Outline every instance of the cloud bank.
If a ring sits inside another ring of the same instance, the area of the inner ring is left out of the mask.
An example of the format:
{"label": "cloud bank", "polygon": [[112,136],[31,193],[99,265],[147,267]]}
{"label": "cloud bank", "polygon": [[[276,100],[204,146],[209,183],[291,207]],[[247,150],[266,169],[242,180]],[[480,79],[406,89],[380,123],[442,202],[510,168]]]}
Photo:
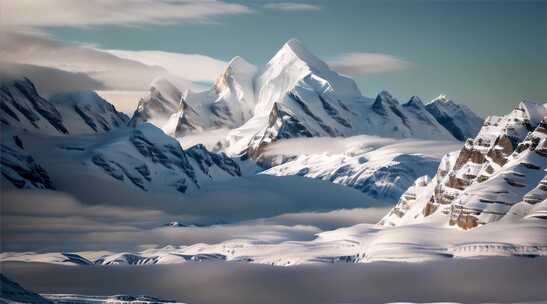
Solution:
{"label": "cloud bank", "polygon": [[190,263],[175,265],[161,265],[130,267],[77,267],[30,263],[3,263],[3,273],[26,288],[41,293],[75,293],[91,295],[143,294],[190,303],[224,304],[229,303],[295,304],[308,303],[365,303],[370,304],[396,302],[429,303],[433,302],[486,303],[518,303],[527,302],[544,303],[546,296],[545,258],[495,257],[486,259],[452,259],[422,263],[397,263],[381,262],[365,264],[336,264],[332,265],[279,267],[241,263]]}
{"label": "cloud bank", "polygon": [[[200,89],[203,88],[192,81],[214,81],[214,77],[227,63],[207,56],[179,54],[160,52],[149,54],[139,61],[134,59],[139,57],[137,52],[125,52],[123,57],[110,52],[84,45],[64,43],[45,36],[14,32],[2,32],[3,45],[0,49],[0,60],[11,63],[17,63],[57,69],[72,73],[84,73],[102,84],[105,89],[116,90],[145,90],[156,77],[169,77],[176,78],[176,83],[183,87],[191,89]],[[203,70],[196,78],[192,78],[191,70],[196,68],[196,64],[200,64]],[[173,69],[174,61],[177,62]]]}
{"label": "cloud bank", "polygon": [[200,92],[208,87],[203,83],[212,83],[225,69],[227,62],[203,55],[150,51],[103,50],[89,45],[64,43],[45,35],[38,35],[34,33],[0,30],[0,37],[2,41],[0,48],[0,79],[9,79],[26,77],[35,82],[40,93],[47,96],[54,93],[78,91],[100,90],[102,96],[126,113],[132,113],[138,101],[156,78],[166,77],[182,91],[188,89]]}
{"label": "cloud bank", "polygon": [[[165,209],[161,204],[140,205],[137,201],[130,205],[109,205],[85,204],[73,196],[62,192],[42,191],[5,191],[1,193],[2,211],[0,217],[0,237],[3,251],[70,251],[93,250],[133,251],[140,250],[142,246],[159,247],[170,245],[190,245],[198,243],[218,243],[234,239],[243,239],[256,242],[273,244],[288,241],[304,241],[313,239],[317,233],[360,223],[375,223],[387,212],[387,208],[372,208],[350,209],[322,212],[290,212],[267,218],[258,218],[225,224],[215,224],[203,226],[193,225],[195,223],[203,223],[188,210],[191,206],[185,207],[183,212]],[[211,213],[219,207],[206,200],[218,200],[219,192],[215,191],[216,195],[207,199],[202,198],[194,208],[208,208],[203,212]],[[178,221],[187,227],[169,227],[165,225],[172,221]],[[182,205],[188,205],[188,202],[177,202]],[[264,208],[259,203],[255,208]],[[270,200],[263,195],[263,199]]]}
{"label": "cloud bank", "polygon": [[255,220],[242,222],[242,223],[252,225],[286,225],[290,226],[299,225],[303,225],[316,227],[324,231],[337,229],[343,227],[347,227],[364,223],[377,223],[387,214],[391,207],[372,207],[368,208],[342,209],[326,212],[312,212],[288,213],[269,218]]}

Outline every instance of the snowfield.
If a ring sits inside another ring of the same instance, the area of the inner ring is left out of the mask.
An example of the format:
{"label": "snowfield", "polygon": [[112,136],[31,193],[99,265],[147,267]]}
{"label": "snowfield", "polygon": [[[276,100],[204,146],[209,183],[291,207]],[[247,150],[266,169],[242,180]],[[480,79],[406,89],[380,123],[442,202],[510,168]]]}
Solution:
{"label": "snowfield", "polygon": [[417,178],[425,175],[433,177],[443,154],[460,149],[461,144],[455,142],[433,141],[410,139],[400,140],[363,135],[344,138],[322,138],[288,139],[269,145],[263,152],[263,159],[267,159],[271,167],[260,174],[283,176],[297,175],[311,178],[324,180],[354,188],[379,199],[388,200],[398,199],[407,188],[412,185]]}

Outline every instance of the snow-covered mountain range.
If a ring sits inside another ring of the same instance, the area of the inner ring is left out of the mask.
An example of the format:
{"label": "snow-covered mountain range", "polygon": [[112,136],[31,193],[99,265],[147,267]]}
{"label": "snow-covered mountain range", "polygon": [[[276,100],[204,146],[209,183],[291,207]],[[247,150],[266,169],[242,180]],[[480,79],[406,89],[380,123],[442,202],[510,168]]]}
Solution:
{"label": "snow-covered mountain range", "polygon": [[206,181],[216,178],[236,177],[241,175],[239,167],[233,160],[222,154],[211,153],[202,146],[198,145],[186,150],[182,149],[178,142],[150,124],[142,124],[134,128],[126,126],[129,119],[124,114],[117,112],[113,106],[94,93],[89,92],[58,94],[47,100],[38,95],[34,86],[28,79],[24,79],[5,84],[0,88],[1,104],[0,118],[2,123],[1,163],[3,187],[62,189],[64,170],[81,172],[82,183],[86,179],[108,180],[136,190],[147,191],[176,191],[185,193],[188,188],[197,189]]}
{"label": "snow-covered mountain range", "polygon": [[[364,97],[351,79],[334,71],[296,40],[289,40],[263,67],[257,68],[239,57],[234,58],[209,91],[193,92],[179,88],[166,79],[156,79],[130,119],[96,94],[89,92],[65,93],[43,99],[29,79],[14,80],[0,85],[1,156],[2,191],[48,190],[69,193],[92,204],[133,206],[145,200],[147,207],[156,206],[163,212],[191,210],[204,217],[206,212],[239,220],[275,216],[288,211],[315,211],[322,208],[365,207],[396,204],[378,224],[362,224],[316,233],[312,240],[293,239],[268,232],[225,241],[87,254],[74,252],[2,252],[0,261],[34,261],[72,265],[163,264],[213,260],[241,261],[285,266],[308,263],[367,262],[382,260],[421,261],[431,259],[494,255],[547,256],[546,230],[547,206],[547,105],[523,101],[509,115],[488,117],[484,122],[468,108],[442,96],[425,105],[417,96],[402,104],[387,91],[380,92],[375,98]],[[133,229],[158,229],[161,237],[176,235],[188,228],[183,224],[165,226],[165,222],[150,224]],[[200,139],[218,134],[214,141],[212,153]],[[236,226],[216,217],[212,229]],[[184,146],[185,138],[194,138],[192,145]],[[213,200],[216,210],[205,209]]]}
{"label": "snow-covered mountain range", "polygon": [[202,93],[182,92],[165,79],[158,80],[152,87],[149,95],[142,99],[133,117],[133,122],[150,121],[169,134],[183,138],[185,134],[222,128],[231,130],[217,139],[228,156],[246,154],[257,160],[267,145],[282,139],[306,137],[343,137],[364,134],[395,138],[448,139],[461,140],[474,135],[482,123],[481,119],[465,106],[457,105],[442,95],[425,106],[417,96],[402,104],[386,91],[381,92],[374,98],[363,97],[353,80],[330,69],[328,65],[314,55],[298,40],[293,39],[285,43],[277,53],[261,68],[255,68],[240,57],[234,58],[210,90]]}
{"label": "snow-covered mountain range", "polygon": [[[158,79],[152,85],[149,94],[142,99],[131,120],[132,126],[147,121],[159,127],[166,133],[180,140],[183,146],[186,140],[202,143],[212,149],[225,152],[228,156],[250,158],[263,168],[268,170],[263,173],[279,176],[296,175],[322,179],[349,186],[379,198],[397,198],[418,177],[425,174],[432,176],[443,154],[459,147],[449,141],[456,142],[475,135],[483,121],[466,106],[456,104],[445,96],[440,96],[426,105],[416,95],[403,105],[387,91],[382,91],[374,99],[363,96],[353,80],[330,69],[328,65],[313,54],[298,40],[293,39],[285,43],[275,55],[261,68],[256,68],[240,57],[235,57],[210,90],[198,93],[178,89],[166,79]],[[298,148],[292,149],[287,153],[274,154],[275,148],[268,147],[277,142],[298,138],[353,138],[354,146],[362,145],[363,149],[353,149],[350,157],[344,150],[336,156],[323,152],[302,156],[296,162],[294,155]],[[435,145],[444,147],[440,155],[431,158],[431,153],[417,153],[419,149],[399,151],[386,149],[381,150],[386,154],[371,161],[363,154],[372,152],[371,146],[363,143],[362,135],[404,139],[440,140],[444,143]]]}

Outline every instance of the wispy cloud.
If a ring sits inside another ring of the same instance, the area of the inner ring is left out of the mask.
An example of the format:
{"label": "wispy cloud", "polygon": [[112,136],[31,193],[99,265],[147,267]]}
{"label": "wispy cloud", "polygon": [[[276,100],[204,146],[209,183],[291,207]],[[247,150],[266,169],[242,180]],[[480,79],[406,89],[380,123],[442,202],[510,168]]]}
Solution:
{"label": "wispy cloud", "polygon": [[321,10],[321,7],[317,5],[304,3],[288,2],[279,2],[275,3],[269,3],[264,5],[264,8],[273,10],[288,11],[316,11]]}
{"label": "wispy cloud", "polygon": [[146,65],[153,66],[159,66],[166,70],[170,73],[189,80],[199,82],[212,82],[223,73],[228,63],[205,55],[197,54],[192,54],[176,53],[160,51],[138,51],[116,50],[105,50],[109,53],[121,58],[139,62]]}
{"label": "wispy cloud", "polygon": [[[102,89],[115,90],[146,90],[151,82],[157,77],[165,77],[174,78],[182,88],[201,89],[195,82],[213,82],[228,64],[224,61],[203,55],[174,53],[155,51],[111,51],[80,44],[69,44],[55,40],[47,36],[43,36],[13,32],[1,33],[4,44],[0,48],[0,61],[8,62],[12,64],[23,64],[54,69],[71,73],[82,73],[103,84]],[[26,69],[27,77],[32,79],[34,70]]]}
{"label": "wispy cloud", "polygon": [[101,25],[122,25],[159,24],[180,21],[191,21],[206,22],[216,16],[243,14],[253,12],[250,8],[244,5],[215,0],[119,0],[115,1],[105,0],[43,0],[39,1],[27,0],[20,0],[16,1],[2,1],[2,22],[4,26],[29,27],[81,27]]}
{"label": "wispy cloud", "polygon": [[347,53],[339,56],[328,62],[329,66],[340,73],[352,76],[359,76],[403,70],[407,69],[413,66],[412,63],[403,59],[390,55],[378,53]]}

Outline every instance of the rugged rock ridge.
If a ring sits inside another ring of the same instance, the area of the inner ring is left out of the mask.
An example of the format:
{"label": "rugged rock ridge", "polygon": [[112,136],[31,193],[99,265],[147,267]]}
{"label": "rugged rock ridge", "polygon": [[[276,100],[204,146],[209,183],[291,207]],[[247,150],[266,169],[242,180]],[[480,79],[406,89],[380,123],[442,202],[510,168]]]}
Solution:
{"label": "rugged rock ridge", "polygon": [[[99,144],[91,149],[91,162],[113,178],[120,181],[126,181],[147,192],[151,187],[161,187],[156,181],[160,179],[180,192],[185,193],[190,186],[199,187],[196,173],[187,156],[175,140],[157,139],[161,132],[151,125],[143,125],[118,135],[114,140],[110,139],[103,144]],[[158,175],[159,172],[165,176]]]}
{"label": "rugged rock ridge", "polygon": [[137,108],[134,113],[130,123],[133,127],[138,124],[149,121],[153,122],[156,121],[161,122],[169,119],[172,114],[181,110],[181,106],[185,105],[182,97],[183,93],[168,80],[163,78],[159,78],[152,83],[146,96],[140,99]]}
{"label": "rugged rock ridge", "polygon": [[323,95],[317,95],[321,110],[312,110],[315,105],[313,99],[304,100],[300,95],[292,92],[288,94],[290,101],[282,103],[275,103],[269,118],[267,127],[262,132],[257,132],[251,140],[246,151],[252,157],[261,161],[261,151],[268,145],[281,139],[304,137],[345,137],[360,134],[370,134],[388,137],[403,138],[407,137],[446,140],[453,139],[452,135],[437,122],[427,111],[417,96],[413,97],[406,103],[402,105],[388,92],[384,91],[377,96],[372,104],[364,102],[345,105],[341,102],[335,105],[331,102],[333,98],[320,97]]}
{"label": "rugged rock ridge", "polygon": [[530,192],[536,190],[530,195],[540,197],[535,200],[528,198],[527,204],[536,204],[544,195],[541,185],[542,181],[545,177],[547,165],[547,135],[546,122],[545,120],[521,142],[507,159],[506,163],[495,173],[489,176],[485,176],[486,180],[480,185],[474,184],[468,188],[465,195],[458,198],[452,206],[450,214],[450,224],[466,229],[482,224],[498,220],[505,216],[511,207],[521,201],[526,201],[526,195]]}
{"label": "rugged rock ridge", "polygon": [[395,220],[402,218],[407,214],[411,212],[411,209],[415,209],[424,206],[417,206],[419,201],[421,201],[424,199],[423,195],[426,194],[426,196],[431,194],[427,188],[430,183],[430,179],[426,176],[422,176],[416,180],[414,184],[407,189],[401,196],[398,202],[395,206],[380,223],[385,225],[386,221],[386,218],[388,218],[392,221],[391,224],[395,224]]}
{"label": "rugged rock ridge", "polygon": [[224,73],[218,78],[211,90],[210,95],[215,96],[214,101],[210,107],[212,114],[216,116],[221,121],[216,124],[223,126],[239,126],[253,115],[254,108],[256,103],[254,93],[253,81],[256,71],[256,67],[249,63],[243,58],[236,56],[230,62]]}
{"label": "rugged rock ridge", "polygon": [[39,95],[34,85],[30,80],[25,78],[3,83],[0,86],[0,122],[5,126],[26,129],[32,132],[37,132],[52,135],[81,134],[104,132],[117,128],[127,125],[128,117],[124,114],[119,112],[110,104],[93,92],[81,92],[58,94],[47,100]]}
{"label": "rugged rock ridge", "polygon": [[[466,141],[463,148],[456,154],[452,152],[443,158],[436,175],[426,186],[409,188],[395,207],[380,223],[386,225],[397,225],[413,221],[408,218],[422,218],[432,216],[444,216],[449,224],[465,229],[499,220],[507,214],[512,206],[520,202],[528,204],[536,204],[544,200],[545,178],[547,163],[547,137],[546,124],[547,110],[546,105],[524,102],[518,105],[510,114],[500,117],[494,116],[487,118],[477,137]],[[420,195],[420,199],[414,198]]]}
{"label": "rugged rock ridge", "polygon": [[193,146],[186,150],[186,154],[197,163],[202,172],[207,175],[212,176],[210,171],[213,166],[215,166],[223,170],[229,174],[233,176],[241,176],[241,170],[238,164],[232,159],[223,153],[212,153],[207,150],[203,145],[200,144]]}
{"label": "rugged rock ridge", "polygon": [[132,119],[133,126],[143,122],[150,122],[161,128],[169,135],[180,137],[192,132],[224,127],[233,128],[240,126],[252,116],[255,104],[253,85],[253,78],[256,71],[255,67],[240,57],[235,57],[230,62],[224,72],[218,78],[214,84],[209,90],[202,92],[194,92],[187,90],[182,92],[168,80],[163,78],[158,79],[152,83],[149,94],[141,99]]}
{"label": "rugged rock ridge", "polygon": [[36,89],[30,80],[24,79],[2,84],[0,88],[0,97],[1,121],[3,125],[10,126],[14,125],[18,127],[24,127],[53,133],[57,132],[63,134],[67,134],[68,130],[63,123],[60,113],[50,102],[38,95]]}

